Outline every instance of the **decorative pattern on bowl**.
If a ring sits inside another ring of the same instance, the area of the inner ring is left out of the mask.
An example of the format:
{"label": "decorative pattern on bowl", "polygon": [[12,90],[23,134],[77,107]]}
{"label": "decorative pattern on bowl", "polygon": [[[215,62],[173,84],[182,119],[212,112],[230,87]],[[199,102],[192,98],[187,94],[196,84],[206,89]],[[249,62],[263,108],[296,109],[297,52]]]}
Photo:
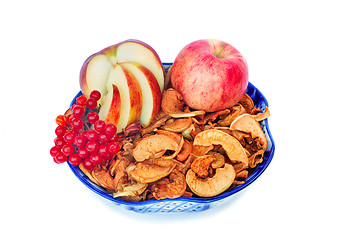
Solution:
{"label": "decorative pattern on bowl", "polygon": [[[168,199],[156,200],[154,199],[141,202],[130,202],[116,198],[113,198],[112,194],[108,193],[107,191],[93,183],[89,179],[77,166],[73,166],[67,161],[70,168],[75,175],[84,185],[97,194],[106,199],[128,210],[143,213],[166,213],[189,212],[198,212],[206,210],[232,198],[234,194],[249,186],[252,183],[262,174],[269,165],[273,157],[275,149],[275,145],[268,124],[268,119],[261,122],[262,129],[266,136],[267,140],[267,149],[264,155],[263,162],[259,164],[245,181],[245,183],[214,197],[208,198],[182,197],[174,199]],[[246,92],[253,100],[256,106],[259,107],[263,112],[268,106],[267,100],[264,96],[253,84],[249,82]],[[163,63],[166,74],[171,65],[173,63]],[[76,98],[82,95],[80,91],[71,102],[71,106],[75,104]]]}

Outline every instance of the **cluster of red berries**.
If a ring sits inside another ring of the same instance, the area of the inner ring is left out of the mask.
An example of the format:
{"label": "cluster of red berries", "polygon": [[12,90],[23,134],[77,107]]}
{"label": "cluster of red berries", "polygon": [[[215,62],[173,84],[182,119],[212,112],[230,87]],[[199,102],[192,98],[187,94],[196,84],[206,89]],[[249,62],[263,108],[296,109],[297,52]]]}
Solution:
{"label": "cluster of red berries", "polygon": [[[99,120],[99,116],[95,111],[91,111],[97,107],[97,102],[101,97],[100,91],[95,90],[91,92],[89,99],[84,96],[81,96],[76,99],[76,103],[70,109],[70,113],[66,115],[58,115],[56,119],[57,127],[55,130],[56,136],[54,143],[55,145],[50,149],[50,153],[56,163],[62,163],[68,160],[70,164],[75,166],[82,163],[85,168],[90,170],[101,163],[105,160],[109,160],[113,158],[115,154],[119,152],[120,148],[118,142],[117,127],[111,123],[106,124],[105,121]],[[86,127],[87,123],[91,124],[90,128]]]}

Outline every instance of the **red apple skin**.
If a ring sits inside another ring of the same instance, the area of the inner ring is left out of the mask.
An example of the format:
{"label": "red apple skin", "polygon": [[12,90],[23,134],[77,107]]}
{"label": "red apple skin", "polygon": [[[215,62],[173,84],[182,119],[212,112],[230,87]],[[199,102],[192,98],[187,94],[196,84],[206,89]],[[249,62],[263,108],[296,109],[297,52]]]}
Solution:
{"label": "red apple skin", "polygon": [[107,123],[112,123],[116,125],[118,122],[120,116],[121,104],[120,94],[118,88],[118,87],[113,84],[112,86],[113,88],[113,95],[111,105],[108,113],[104,121]]}
{"label": "red apple skin", "polygon": [[196,41],[189,44],[182,49],[177,56],[172,67],[171,76],[171,85],[182,94],[187,105],[194,109],[210,112],[222,110],[231,107],[238,102],[245,93],[248,83],[248,67],[245,59],[236,48],[225,42],[217,40],[210,40],[206,39]]}

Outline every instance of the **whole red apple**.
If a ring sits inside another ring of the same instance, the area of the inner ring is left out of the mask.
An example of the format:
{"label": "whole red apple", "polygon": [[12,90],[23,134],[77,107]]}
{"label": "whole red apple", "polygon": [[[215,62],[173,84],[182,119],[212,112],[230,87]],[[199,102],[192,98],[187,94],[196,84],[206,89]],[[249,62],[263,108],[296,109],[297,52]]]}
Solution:
{"label": "whole red apple", "polygon": [[236,48],[225,42],[218,40],[208,39],[195,41],[184,47],[177,56],[171,68],[171,85],[182,94],[185,102],[190,108],[203,110],[210,112],[221,110],[231,107],[238,102],[245,93],[248,83],[248,67],[245,59]]}

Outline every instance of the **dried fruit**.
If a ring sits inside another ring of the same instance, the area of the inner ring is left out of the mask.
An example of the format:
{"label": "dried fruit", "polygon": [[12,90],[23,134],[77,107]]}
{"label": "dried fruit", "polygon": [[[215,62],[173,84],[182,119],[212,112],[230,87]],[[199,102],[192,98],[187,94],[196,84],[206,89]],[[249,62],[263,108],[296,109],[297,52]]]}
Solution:
{"label": "dried fruit", "polygon": [[177,142],[173,139],[165,135],[159,134],[155,134],[142,139],[137,145],[133,151],[133,157],[134,157],[136,161],[140,162],[151,158],[158,158],[164,155],[164,153],[168,150],[174,151],[178,150],[179,146]]}
{"label": "dried fruit", "polygon": [[170,88],[163,92],[163,95],[161,105],[162,110],[168,115],[175,118],[179,118],[192,117],[199,115],[204,115],[206,111],[200,111],[202,110],[190,112],[184,112],[184,103],[182,95],[179,92],[172,88]]}
{"label": "dried fruit", "polygon": [[197,134],[194,140],[194,145],[208,146],[217,145],[221,145],[232,162],[242,162],[247,168],[248,164],[248,159],[245,153],[245,151],[237,139],[236,139],[232,136],[226,133],[219,130],[214,129],[210,129]]}
{"label": "dried fruit", "polygon": [[155,162],[151,162],[143,161],[145,162],[140,162],[136,164],[136,167],[132,170],[130,172],[130,176],[138,182],[143,183],[149,183],[154,182],[170,174],[171,172],[175,167],[175,163],[170,164],[166,166],[164,166],[160,165]]}
{"label": "dried fruit", "polygon": [[214,176],[210,178],[202,179],[196,176],[195,172],[189,169],[186,175],[186,181],[190,189],[197,195],[201,197],[212,197],[217,195],[223,192],[229,188],[233,182],[235,178],[235,171],[232,165],[226,163],[223,168],[217,168]]}
{"label": "dried fruit", "polygon": [[169,199],[181,197],[185,192],[186,188],[186,179],[184,174],[179,171],[178,172],[175,168],[171,173],[168,178],[164,178],[152,186],[151,191],[154,197],[159,200],[160,199],[171,198]]}
{"label": "dried fruit", "polygon": [[255,167],[262,162],[267,146],[267,141],[259,122],[270,116],[270,112],[268,106],[263,113],[259,107],[255,107],[253,101],[246,93],[239,102],[231,108],[215,112],[193,111],[185,105],[182,96],[175,90],[170,88],[164,92],[162,102],[162,111],[157,115],[149,126],[143,128],[139,122],[131,124],[117,133],[115,126],[106,123],[98,118],[98,114],[92,110],[87,109],[91,104],[83,102],[83,98],[79,99],[79,104],[73,106],[66,111],[65,115],[58,117],[59,126],[55,130],[56,135],[55,146],[49,150],[55,162],[60,163],[69,160],[72,165],[78,165],[82,172],[94,183],[104,189],[115,197],[130,201],[143,201],[149,199],[159,199],[183,197],[213,197],[232,187],[243,183]]}

